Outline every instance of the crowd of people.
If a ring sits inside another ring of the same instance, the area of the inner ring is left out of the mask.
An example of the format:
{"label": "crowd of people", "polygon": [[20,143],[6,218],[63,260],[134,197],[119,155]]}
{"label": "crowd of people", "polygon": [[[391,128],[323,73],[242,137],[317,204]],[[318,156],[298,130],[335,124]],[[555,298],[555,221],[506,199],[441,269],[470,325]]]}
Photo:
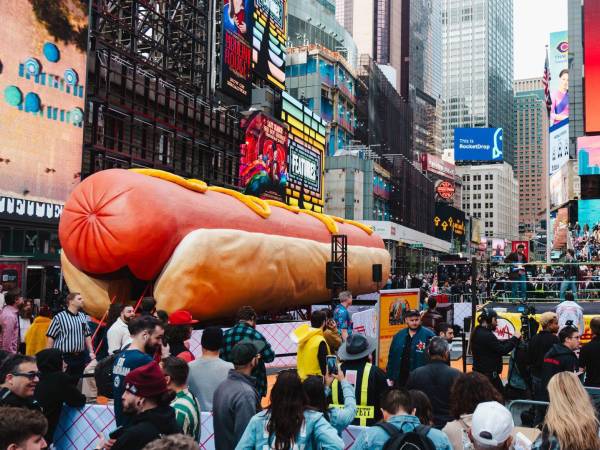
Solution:
{"label": "crowd of people", "polygon": [[[117,428],[105,436],[99,435],[95,449],[197,449],[201,438],[201,412],[212,412],[215,449],[343,449],[342,433],[350,424],[364,427],[352,446],[357,449],[403,448],[452,450],[467,449],[485,450],[520,448],[578,450],[600,449],[599,427],[595,407],[584,386],[600,387],[600,317],[591,321],[592,341],[581,348],[580,308],[569,291],[557,311],[541,314],[541,331],[532,336],[525,349],[519,333],[502,342],[494,333],[498,318],[496,311],[484,307],[470,339],[474,371],[465,374],[450,366],[450,351],[455,331],[437,308],[435,297],[426,298],[426,312],[408,309],[402,314],[406,327],[393,336],[385,368],[373,361],[377,340],[353,331],[351,292],[341,292],[336,308],[313,311],[309,322],[298,326],[289,337],[297,343],[297,367],[278,372],[270,389],[265,365],[276,358],[271,345],[257,329],[257,313],[249,306],[239,309],[234,326],[226,330],[211,325],[203,330],[199,358],[190,351],[188,342],[196,322],[186,310],[168,314],[157,310],[153,298],[143,298],[138,309],[122,304],[111,305],[106,325],[92,320],[84,313],[85,301],[78,292],[67,295],[64,309],[45,321],[29,327],[21,344],[18,318],[24,302],[20,292],[12,290],[4,294],[5,306],[0,314],[0,450],[41,449],[51,445],[64,405],[78,407],[101,396],[112,400]],[[525,355],[525,369],[521,369],[527,392],[523,397],[547,402],[549,407],[535,406],[531,412],[531,427],[538,426],[542,432],[531,442],[516,429],[511,412],[504,406],[508,393],[502,379],[503,357],[520,347]]]}

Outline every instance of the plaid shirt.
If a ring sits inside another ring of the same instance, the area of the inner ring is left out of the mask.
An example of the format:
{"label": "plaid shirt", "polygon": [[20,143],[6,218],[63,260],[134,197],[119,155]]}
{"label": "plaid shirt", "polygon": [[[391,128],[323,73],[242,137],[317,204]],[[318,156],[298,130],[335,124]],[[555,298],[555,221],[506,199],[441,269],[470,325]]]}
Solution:
{"label": "plaid shirt", "polygon": [[243,321],[233,327],[225,331],[223,337],[223,347],[220,353],[220,357],[226,361],[231,362],[231,351],[235,344],[243,339],[247,338],[252,340],[263,341],[266,345],[261,353],[261,357],[255,369],[253,370],[252,375],[256,380],[258,394],[262,397],[266,396],[267,392],[267,383],[265,363],[271,363],[275,358],[275,354],[270,345],[261,333]]}

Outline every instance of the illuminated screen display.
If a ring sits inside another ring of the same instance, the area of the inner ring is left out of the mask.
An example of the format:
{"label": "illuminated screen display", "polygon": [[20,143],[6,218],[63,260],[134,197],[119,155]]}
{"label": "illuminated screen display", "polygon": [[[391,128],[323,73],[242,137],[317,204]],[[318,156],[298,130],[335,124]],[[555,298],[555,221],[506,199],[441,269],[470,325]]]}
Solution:
{"label": "illuminated screen display", "polygon": [[250,42],[252,38],[253,6],[253,0],[223,0],[223,20],[221,74],[221,89],[224,93],[241,101],[246,104],[250,103],[252,83],[252,74],[251,70],[252,60],[252,47]]}
{"label": "illuminated screen display", "polygon": [[257,112],[241,124],[245,129],[245,139],[240,149],[241,153],[240,168],[240,184],[244,189],[244,193],[258,197],[272,198],[280,201],[284,200],[286,186],[288,178],[288,126],[261,112]]}
{"label": "illuminated screen display", "polygon": [[577,138],[577,140],[579,175],[600,175],[600,136],[586,136]]}
{"label": "illuminated screen display", "polygon": [[275,89],[285,90],[285,72],[287,32],[286,25],[286,0],[255,0],[253,35],[253,44],[252,63],[254,74],[260,78],[267,80]]}
{"label": "illuminated screen display", "polygon": [[[3,95],[0,101],[0,134],[2,165],[2,193],[21,197],[25,195],[40,202],[64,202],[73,188],[80,180],[83,135],[88,15],[87,2],[58,0],[50,2],[9,1],[0,10],[0,89]],[[44,3],[44,8],[34,7],[39,4]]]}
{"label": "illuminated screen display", "polygon": [[286,203],[317,211],[322,213],[324,204],[323,185],[323,176],[325,145],[325,139],[327,123],[300,102],[285,92],[282,92],[281,119],[289,125],[288,182],[286,189]]}
{"label": "illuminated screen display", "polygon": [[600,2],[588,0],[584,2],[583,7],[584,29],[585,43],[584,47],[585,85],[585,126],[586,132],[600,132],[600,111],[598,105],[600,105],[600,28],[598,24],[600,23]]}
{"label": "illuminated screen display", "polygon": [[502,128],[455,128],[454,133],[454,149],[456,161],[502,161],[503,157],[503,132]]}
{"label": "illuminated screen display", "polygon": [[448,241],[457,240],[464,243],[465,237],[465,213],[462,211],[444,202],[435,202],[434,229],[434,235],[439,238]]}
{"label": "illuminated screen display", "polygon": [[591,199],[587,200],[578,200],[578,221],[582,229],[586,223],[589,226],[590,230],[597,224],[600,223],[600,199]]}
{"label": "illuminated screen display", "polygon": [[568,90],[569,84],[568,61],[568,32],[567,30],[550,33],[549,58],[550,80],[549,86],[552,103],[550,115],[550,126],[555,125],[569,118],[569,95]]}

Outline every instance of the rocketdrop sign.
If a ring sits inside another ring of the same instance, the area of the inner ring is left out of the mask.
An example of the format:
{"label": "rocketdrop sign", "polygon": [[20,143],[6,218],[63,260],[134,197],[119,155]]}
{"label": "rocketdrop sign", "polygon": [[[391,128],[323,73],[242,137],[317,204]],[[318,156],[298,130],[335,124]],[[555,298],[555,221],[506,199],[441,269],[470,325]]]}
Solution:
{"label": "rocketdrop sign", "polygon": [[454,133],[454,149],[456,161],[501,161],[503,158],[503,128],[455,128]]}

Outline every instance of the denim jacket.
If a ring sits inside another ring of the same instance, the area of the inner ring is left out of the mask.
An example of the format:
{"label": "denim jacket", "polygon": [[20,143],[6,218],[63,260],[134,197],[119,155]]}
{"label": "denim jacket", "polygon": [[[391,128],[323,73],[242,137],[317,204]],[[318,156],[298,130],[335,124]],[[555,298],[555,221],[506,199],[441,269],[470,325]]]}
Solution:
{"label": "denim jacket", "polygon": [[[335,428],[326,420],[322,413],[305,409],[304,416],[304,422],[298,435],[297,436],[292,450],[315,450],[319,449],[328,450],[342,450],[344,447],[343,440],[338,435]],[[270,417],[269,413],[265,410],[252,417],[235,450],[262,450],[274,448],[274,436],[269,436],[267,429],[267,424]]]}
{"label": "denim jacket", "polygon": [[[356,450],[366,450],[381,449],[390,437],[386,431],[382,428],[377,426],[372,426],[361,433],[351,449]],[[412,415],[397,415],[390,418],[388,422],[404,432],[410,432],[420,425],[419,419]],[[427,435],[431,440],[435,446],[436,450],[453,450],[447,436],[441,431],[434,428],[431,428]]]}
{"label": "denim jacket", "polygon": [[[356,415],[356,409],[355,391],[354,386],[344,379],[341,384],[344,401],[344,408],[328,408],[329,417],[329,421],[333,427],[337,429],[338,435],[341,435],[342,431],[348,427],[354,419]],[[331,391],[331,387],[325,387],[325,396],[329,398]]]}

